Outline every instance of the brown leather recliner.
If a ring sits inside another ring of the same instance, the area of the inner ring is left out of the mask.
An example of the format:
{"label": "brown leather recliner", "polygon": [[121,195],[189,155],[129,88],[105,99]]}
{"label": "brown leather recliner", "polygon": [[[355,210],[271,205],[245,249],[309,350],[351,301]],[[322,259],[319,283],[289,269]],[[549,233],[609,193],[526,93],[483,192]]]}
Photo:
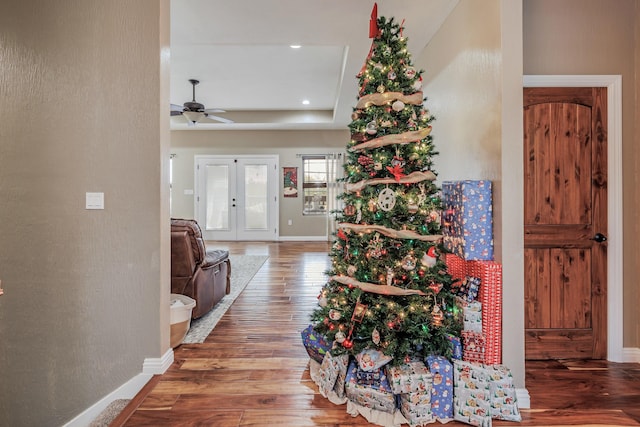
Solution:
{"label": "brown leather recliner", "polygon": [[196,305],[192,312],[192,319],[198,318],[209,312],[224,296],[230,292],[230,278],[231,268],[228,251],[220,250],[206,249],[199,224],[195,220],[179,219],[171,219],[171,293],[181,294],[191,297],[196,301]]}

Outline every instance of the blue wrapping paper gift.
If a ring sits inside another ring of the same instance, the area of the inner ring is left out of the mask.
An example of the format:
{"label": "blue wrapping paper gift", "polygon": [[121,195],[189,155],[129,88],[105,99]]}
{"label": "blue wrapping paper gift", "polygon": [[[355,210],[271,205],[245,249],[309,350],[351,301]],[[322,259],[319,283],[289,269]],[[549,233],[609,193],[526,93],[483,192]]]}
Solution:
{"label": "blue wrapping paper gift", "polygon": [[311,358],[319,363],[323,361],[325,354],[331,349],[332,343],[327,341],[325,337],[315,331],[311,325],[310,325],[301,332],[301,337],[307,352]]}
{"label": "blue wrapping paper gift", "polygon": [[390,413],[394,412],[396,408],[396,400],[395,396],[391,390],[390,385],[383,370],[379,384],[369,385],[359,384],[355,376],[355,372],[357,368],[355,361],[352,361],[348,367],[345,386],[346,395],[349,400],[361,406]]}
{"label": "blue wrapping paper gift", "polygon": [[453,389],[454,385],[453,374],[453,366],[444,356],[428,356],[426,363],[432,375],[431,402],[431,407],[432,413],[439,421],[446,422],[453,419]]}
{"label": "blue wrapping paper gift", "polygon": [[444,209],[443,216],[443,242],[446,249],[451,252],[466,260],[493,260],[492,200],[491,181],[483,180],[467,180],[463,181],[445,181],[442,185],[442,200]]}

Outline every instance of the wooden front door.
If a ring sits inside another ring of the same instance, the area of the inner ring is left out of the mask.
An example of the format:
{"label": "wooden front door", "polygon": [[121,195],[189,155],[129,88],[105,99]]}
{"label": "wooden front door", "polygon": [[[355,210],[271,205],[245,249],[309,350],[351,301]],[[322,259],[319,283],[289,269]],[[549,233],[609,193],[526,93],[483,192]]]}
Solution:
{"label": "wooden front door", "polygon": [[566,358],[599,359],[606,358],[607,302],[606,262],[607,242],[607,119],[606,88],[524,88],[524,186],[525,342],[525,355],[527,359],[557,359]]}

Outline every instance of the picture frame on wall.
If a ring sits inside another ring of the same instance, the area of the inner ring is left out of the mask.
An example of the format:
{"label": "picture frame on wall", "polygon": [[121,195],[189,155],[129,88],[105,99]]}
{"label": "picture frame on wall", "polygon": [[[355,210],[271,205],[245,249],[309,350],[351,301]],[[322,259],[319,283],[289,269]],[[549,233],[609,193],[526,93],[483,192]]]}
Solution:
{"label": "picture frame on wall", "polygon": [[298,180],[297,167],[283,167],[283,191],[284,197],[288,197],[293,198],[298,197]]}

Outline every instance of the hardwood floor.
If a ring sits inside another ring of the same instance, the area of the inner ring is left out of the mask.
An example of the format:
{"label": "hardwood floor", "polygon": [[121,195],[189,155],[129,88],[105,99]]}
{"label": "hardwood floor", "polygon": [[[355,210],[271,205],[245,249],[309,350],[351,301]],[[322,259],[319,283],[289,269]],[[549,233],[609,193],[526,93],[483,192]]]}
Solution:
{"label": "hardwood floor", "polygon": [[[309,315],[317,303],[317,295],[325,281],[324,272],[329,267],[328,244],[321,242],[283,242],[279,243],[216,243],[207,246],[227,249],[233,254],[264,254],[270,257],[203,344],[185,344],[175,349],[175,362],[166,373],[151,380],[111,426],[212,426],[223,427],[256,426],[365,426],[370,424],[361,416],[354,418],[347,414],[344,405],[336,406],[318,394],[316,385],[310,380],[308,366],[309,359],[301,341],[300,333],[309,323]],[[550,361],[527,363],[526,384],[530,394],[532,410],[522,410],[523,423],[512,423],[494,420],[494,426],[520,425],[527,426],[583,425],[622,426],[640,426],[640,364],[618,364],[601,361]],[[449,426],[464,425],[452,421]]]}

